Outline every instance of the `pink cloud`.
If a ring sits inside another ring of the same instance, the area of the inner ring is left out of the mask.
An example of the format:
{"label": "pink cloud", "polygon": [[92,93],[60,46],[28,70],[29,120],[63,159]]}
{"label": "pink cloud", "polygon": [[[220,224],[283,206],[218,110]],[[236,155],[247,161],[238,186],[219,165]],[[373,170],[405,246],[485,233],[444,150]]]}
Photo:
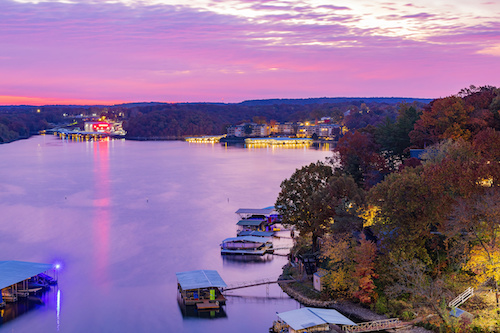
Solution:
{"label": "pink cloud", "polygon": [[[484,44],[499,40],[499,25],[492,21],[468,27],[457,24],[447,27],[431,26],[430,21],[436,14],[399,14],[394,19],[406,18],[427,23],[429,31],[435,30],[438,35],[426,41],[413,41],[407,38],[380,36],[378,28],[370,29],[353,26],[361,19],[345,6],[326,6],[330,12],[320,13],[308,7],[301,7],[284,14],[271,14],[260,18],[266,23],[179,6],[145,6],[129,7],[119,4],[64,4],[56,3],[22,4],[5,0],[0,0],[0,87],[1,94],[0,105],[27,96],[35,101],[218,101],[235,102],[252,98],[278,98],[340,96],[397,96],[436,97],[452,94],[469,85],[498,84],[494,82],[500,73],[500,57],[478,53]],[[260,10],[273,10],[272,1],[258,3]],[[324,24],[295,23],[291,22],[313,20]]]}

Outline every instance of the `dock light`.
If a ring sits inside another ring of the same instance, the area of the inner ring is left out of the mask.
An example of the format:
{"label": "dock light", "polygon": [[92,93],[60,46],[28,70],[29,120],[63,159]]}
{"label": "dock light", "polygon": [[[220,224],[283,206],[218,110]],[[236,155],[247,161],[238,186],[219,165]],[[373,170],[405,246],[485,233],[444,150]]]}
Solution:
{"label": "dock light", "polygon": [[55,264],[55,269],[59,270],[61,267],[61,265],[59,264]]}

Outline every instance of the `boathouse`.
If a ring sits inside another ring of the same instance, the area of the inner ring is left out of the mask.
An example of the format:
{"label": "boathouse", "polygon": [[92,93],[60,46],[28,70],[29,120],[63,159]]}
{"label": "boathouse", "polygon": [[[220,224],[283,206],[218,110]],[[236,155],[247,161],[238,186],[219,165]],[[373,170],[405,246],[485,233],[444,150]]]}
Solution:
{"label": "boathouse", "polygon": [[[47,275],[43,274],[53,269],[53,265],[49,264],[18,261],[0,261],[0,289],[1,291],[0,304],[4,302],[13,302],[17,301],[18,297],[27,297],[29,293],[36,292],[42,289],[42,286],[48,286],[50,282],[55,283],[55,280]],[[34,288],[33,283],[38,283]]]}
{"label": "boathouse", "polygon": [[206,310],[218,309],[221,305],[225,304],[225,298],[222,294],[220,289],[228,286],[227,285],[220,276],[216,270],[196,270],[192,271],[180,272],[176,273],[178,284],[178,290],[184,304],[187,305],[195,305],[198,310]]}
{"label": "boathouse", "polygon": [[266,231],[267,228],[268,230],[269,224],[266,218],[250,218],[248,219],[244,219],[237,222],[237,226],[239,227],[238,234],[244,231]]}
{"label": "boathouse", "polygon": [[273,206],[260,209],[256,209],[242,208],[237,210],[236,213],[241,217],[237,224],[238,228],[238,233],[244,231],[273,231],[272,225],[281,221],[278,214]]}
{"label": "boathouse", "polygon": [[285,329],[288,329],[288,332],[293,333],[312,332],[331,331],[330,324],[335,325],[356,325],[355,323],[335,310],[331,309],[325,309],[305,307],[298,309],[280,313],[277,314],[279,320],[274,322],[273,328],[274,332],[280,332]]}
{"label": "boathouse", "polygon": [[240,236],[236,237],[232,237],[228,238],[222,241],[221,248],[221,254],[248,254],[263,255],[267,253],[267,252],[272,253],[273,249],[272,239],[267,237],[253,236]]}

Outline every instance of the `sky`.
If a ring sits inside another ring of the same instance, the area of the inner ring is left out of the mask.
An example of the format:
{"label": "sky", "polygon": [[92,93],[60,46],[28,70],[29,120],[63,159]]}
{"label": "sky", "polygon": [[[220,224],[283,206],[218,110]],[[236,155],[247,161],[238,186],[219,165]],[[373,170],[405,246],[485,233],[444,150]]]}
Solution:
{"label": "sky", "polygon": [[250,99],[336,97],[399,97],[436,98],[450,96],[471,85],[481,86],[486,85],[500,86],[500,0],[425,0],[413,1],[349,0],[120,0],[15,0],[0,0],[0,105],[95,104],[115,104],[127,102],[239,102]]}

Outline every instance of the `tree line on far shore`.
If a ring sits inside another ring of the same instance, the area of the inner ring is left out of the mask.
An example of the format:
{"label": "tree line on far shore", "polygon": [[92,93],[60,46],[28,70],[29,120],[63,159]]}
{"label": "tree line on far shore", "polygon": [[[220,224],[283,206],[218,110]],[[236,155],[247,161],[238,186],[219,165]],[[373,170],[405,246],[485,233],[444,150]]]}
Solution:
{"label": "tree line on far shore", "polygon": [[[401,103],[397,118],[348,132],[338,143],[330,160],[311,164],[298,170],[281,184],[281,191],[275,204],[286,224],[295,226],[301,233],[293,250],[294,255],[315,254],[325,272],[323,298],[347,297],[371,307],[376,311],[405,319],[425,318],[426,325],[440,332],[491,332],[500,330],[498,282],[500,276],[500,205],[500,89],[490,86],[477,87],[471,86],[452,96],[435,100],[423,108]],[[460,307],[476,314],[474,321],[452,319],[447,303],[469,287],[493,291],[480,294]],[[411,148],[422,148],[420,158],[410,157]]]}
{"label": "tree line on far shore", "polygon": [[420,106],[425,105],[429,100],[420,99],[384,98],[321,98],[317,99],[273,100],[246,101],[241,103],[133,103],[109,106],[0,106],[0,144],[28,137],[42,130],[70,125],[82,129],[85,116],[106,116],[107,119],[123,121],[123,126],[127,133],[127,138],[157,139],[180,139],[186,136],[225,134],[228,126],[247,122],[259,123],[316,121],[324,117],[331,117],[332,121],[352,129],[378,124],[387,118],[395,119],[399,102],[406,100]]}

